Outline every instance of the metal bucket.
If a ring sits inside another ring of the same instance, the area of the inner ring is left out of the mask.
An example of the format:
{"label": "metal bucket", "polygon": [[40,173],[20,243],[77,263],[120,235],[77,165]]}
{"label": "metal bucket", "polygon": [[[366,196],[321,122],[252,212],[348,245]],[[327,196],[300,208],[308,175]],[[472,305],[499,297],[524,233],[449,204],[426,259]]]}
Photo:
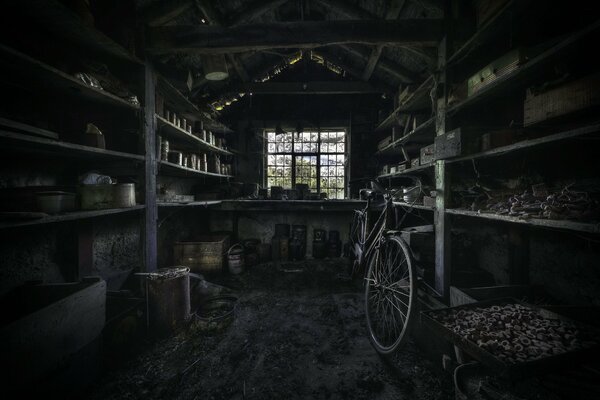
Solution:
{"label": "metal bucket", "polygon": [[239,274],[243,272],[244,268],[244,250],[241,244],[235,244],[227,251],[228,267],[230,273],[235,274]]}
{"label": "metal bucket", "polygon": [[147,277],[148,289],[148,299],[150,326],[157,335],[161,336],[171,333],[190,318],[190,297],[189,268],[181,266],[159,269],[156,273],[143,274]]}
{"label": "metal bucket", "polygon": [[135,188],[135,184],[131,183],[120,184],[114,185],[113,190],[113,207],[118,208],[124,208],[133,207],[136,205]]}

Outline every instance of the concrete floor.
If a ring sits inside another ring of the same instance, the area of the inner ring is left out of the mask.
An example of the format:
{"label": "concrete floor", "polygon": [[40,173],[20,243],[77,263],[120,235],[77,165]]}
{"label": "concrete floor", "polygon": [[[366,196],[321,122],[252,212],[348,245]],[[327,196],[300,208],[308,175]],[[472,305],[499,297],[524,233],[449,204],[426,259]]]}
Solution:
{"label": "concrete floor", "polygon": [[384,363],[372,348],[366,335],[361,288],[337,275],[344,270],[340,262],[323,261],[297,264],[289,267],[296,272],[285,272],[269,264],[256,267],[240,276],[227,278],[219,282],[236,289],[239,300],[234,321],[224,330],[193,326],[168,339],[153,342],[136,357],[120,369],[112,371],[90,389],[89,399],[277,399],[281,398],[348,399],[449,399],[454,397],[451,379],[430,363],[414,345],[408,344],[392,363]]}

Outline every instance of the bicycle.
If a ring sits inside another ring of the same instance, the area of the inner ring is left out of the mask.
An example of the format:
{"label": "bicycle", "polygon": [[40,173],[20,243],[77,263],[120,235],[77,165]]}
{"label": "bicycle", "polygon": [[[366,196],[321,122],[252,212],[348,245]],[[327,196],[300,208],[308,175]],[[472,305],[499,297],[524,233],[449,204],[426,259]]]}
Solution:
{"label": "bicycle", "polygon": [[[397,351],[406,340],[410,331],[416,310],[417,283],[418,279],[411,251],[396,229],[393,201],[394,193],[384,189],[375,182],[372,182],[373,191],[369,193],[365,209],[355,211],[351,232],[351,252],[354,256],[351,275],[357,277],[362,274],[365,283],[364,296],[367,324],[371,343],[377,352],[383,355],[389,355]],[[381,208],[379,216],[370,228],[369,212]]]}

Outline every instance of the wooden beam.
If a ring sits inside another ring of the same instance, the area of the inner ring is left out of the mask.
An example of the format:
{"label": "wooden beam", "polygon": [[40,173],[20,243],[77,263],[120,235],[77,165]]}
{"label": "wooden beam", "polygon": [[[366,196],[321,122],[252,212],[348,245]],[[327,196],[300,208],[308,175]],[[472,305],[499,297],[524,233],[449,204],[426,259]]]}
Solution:
{"label": "wooden beam", "polygon": [[[381,59],[378,64],[379,68],[403,81],[403,82],[408,83],[417,82],[421,80],[418,74],[415,73],[400,65],[391,62],[387,60]],[[359,49],[354,46],[344,45],[340,48],[342,48],[351,54],[364,60],[368,60],[369,56],[368,56]]]}
{"label": "wooden beam", "polygon": [[322,94],[326,95],[339,94],[367,94],[387,92],[388,91],[376,87],[366,82],[358,81],[325,81],[303,82],[274,82],[269,81],[265,82],[254,82],[245,84],[231,89],[231,92],[239,93],[268,94],[293,94],[297,95],[314,94]]}
{"label": "wooden beam", "polygon": [[[373,72],[382,54],[383,46],[379,45],[372,49],[371,54],[368,61],[362,76],[363,80],[368,81],[372,75]],[[385,18],[387,20],[393,20],[397,19],[401,12],[405,3],[405,0],[392,0],[390,7],[386,13]]]}
{"label": "wooden beam", "polygon": [[384,46],[378,45],[372,49],[371,54],[368,61],[363,73],[362,78],[364,81],[368,81],[372,75],[373,72],[378,62],[382,52]]}
{"label": "wooden beam", "polygon": [[336,12],[344,16],[349,19],[361,19],[365,20],[374,19],[379,19],[376,15],[371,13],[363,8],[341,0],[312,0],[314,1],[323,8],[331,11]]}
{"label": "wooden beam", "polygon": [[243,24],[252,21],[261,16],[267,12],[279,7],[280,6],[289,1],[290,0],[271,0],[267,1],[263,0],[260,0],[255,2],[230,19],[228,26],[235,26]]}
{"label": "wooden beam", "polygon": [[[204,15],[210,25],[223,26],[223,21],[221,17],[208,0],[196,0],[197,6]],[[242,81],[243,82],[249,82],[249,77],[241,62],[235,54],[227,54],[227,58],[231,64]]]}
{"label": "wooden beam", "polygon": [[444,8],[442,0],[411,0],[411,2],[418,5],[423,8],[427,10],[432,10],[443,11]]}
{"label": "wooden beam", "polygon": [[399,45],[436,44],[444,30],[442,19],[405,19],[400,21],[333,21],[273,23],[265,23],[227,28],[212,26],[162,26],[148,29],[148,51],[157,54],[176,52],[219,53],[239,52],[277,48],[312,48],[332,44],[357,43],[391,45]]}
{"label": "wooden beam", "polygon": [[153,3],[141,10],[141,18],[147,25],[155,27],[156,26],[160,26],[165,24],[172,20],[182,13],[191,8],[193,4],[193,0],[164,0]]}

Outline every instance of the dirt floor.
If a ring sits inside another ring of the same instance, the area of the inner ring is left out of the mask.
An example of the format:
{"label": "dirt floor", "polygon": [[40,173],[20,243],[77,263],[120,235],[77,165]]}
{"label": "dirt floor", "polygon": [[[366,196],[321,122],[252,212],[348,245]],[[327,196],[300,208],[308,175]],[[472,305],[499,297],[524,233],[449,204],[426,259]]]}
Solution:
{"label": "dirt floor", "polygon": [[109,373],[90,389],[90,399],[320,399],[452,399],[454,395],[451,378],[425,358],[413,344],[409,343],[392,363],[384,363],[373,350],[367,338],[361,289],[337,274],[344,269],[340,262],[325,261],[290,265],[285,272],[270,264],[258,266],[238,277],[229,277],[219,283],[234,289],[239,298],[233,322],[225,328],[195,324],[173,337],[153,342],[141,353],[122,367]]}

